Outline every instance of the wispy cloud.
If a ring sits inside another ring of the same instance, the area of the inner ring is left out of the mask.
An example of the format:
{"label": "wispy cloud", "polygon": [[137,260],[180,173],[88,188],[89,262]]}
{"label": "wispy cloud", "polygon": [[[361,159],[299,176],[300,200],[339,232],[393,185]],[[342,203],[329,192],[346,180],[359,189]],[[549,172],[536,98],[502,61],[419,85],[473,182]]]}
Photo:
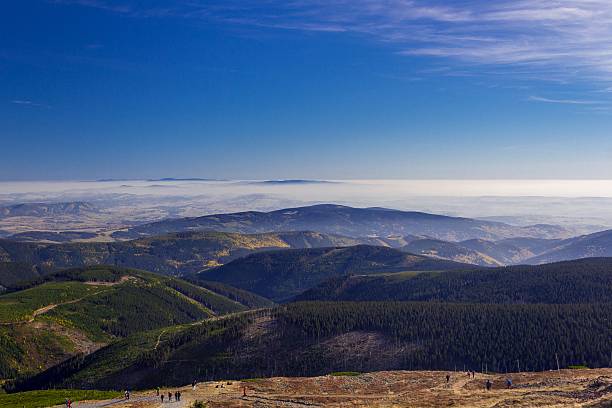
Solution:
{"label": "wispy cloud", "polygon": [[45,104],[39,103],[29,100],[12,100],[11,103],[13,104],[26,106],[37,107],[50,108],[50,106]]}
{"label": "wispy cloud", "polygon": [[124,13],[129,13],[133,11],[133,9],[128,2],[118,1],[94,0],[49,0],[49,2],[57,4],[71,4],[95,8],[106,10],[113,12]]}
{"label": "wispy cloud", "polygon": [[169,17],[192,18],[221,21],[229,24],[319,32],[341,32],[365,35],[395,46],[402,55],[442,58],[469,64],[492,66],[516,66],[529,75],[540,79],[561,78],[612,81],[612,2],[608,0],[459,0],[452,1],[427,0],[187,0],[173,3],[156,1],[146,2],[131,0],[53,0],[57,3],[69,3],[98,8],[138,17]]}
{"label": "wispy cloud", "polygon": [[603,101],[586,100],[566,99],[559,99],[549,98],[538,96],[531,96],[527,99],[530,101],[548,103],[559,104],[582,105],[596,105],[603,104]]}

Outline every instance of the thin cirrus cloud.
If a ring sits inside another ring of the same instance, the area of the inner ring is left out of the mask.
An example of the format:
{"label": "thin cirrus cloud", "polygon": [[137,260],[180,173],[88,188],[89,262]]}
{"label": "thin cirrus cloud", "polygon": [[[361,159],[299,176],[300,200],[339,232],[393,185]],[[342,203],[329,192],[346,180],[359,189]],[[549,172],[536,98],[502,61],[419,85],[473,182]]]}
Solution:
{"label": "thin cirrus cloud", "polygon": [[290,30],[351,33],[368,36],[396,47],[398,54],[441,58],[479,66],[520,66],[522,72],[528,69],[532,75],[541,79],[560,78],[577,80],[612,81],[612,2],[608,0],[460,0],[452,1],[432,0],[194,0],[173,3],[157,1],[55,0],[53,2],[78,4],[126,14],[136,17],[167,17],[215,20],[231,24]]}
{"label": "thin cirrus cloud", "polygon": [[582,105],[596,105],[603,104],[603,101],[588,100],[568,99],[559,99],[549,98],[538,96],[531,96],[527,99],[530,101],[548,103],[559,104]]}
{"label": "thin cirrus cloud", "polygon": [[11,102],[12,104],[25,106],[38,107],[48,108],[51,106],[44,104],[35,102],[30,100],[19,99],[17,100],[12,100]]}

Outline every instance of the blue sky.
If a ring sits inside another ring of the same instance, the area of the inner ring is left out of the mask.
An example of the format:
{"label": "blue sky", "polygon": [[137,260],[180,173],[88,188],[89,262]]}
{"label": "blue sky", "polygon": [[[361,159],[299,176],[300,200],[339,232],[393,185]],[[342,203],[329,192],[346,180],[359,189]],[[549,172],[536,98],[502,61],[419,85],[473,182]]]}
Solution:
{"label": "blue sky", "polygon": [[237,178],[473,178],[477,179],[570,178],[612,178],[612,3],[602,0],[530,1],[290,0],[156,1],[118,0],[20,0],[0,4],[0,180],[186,177]]}

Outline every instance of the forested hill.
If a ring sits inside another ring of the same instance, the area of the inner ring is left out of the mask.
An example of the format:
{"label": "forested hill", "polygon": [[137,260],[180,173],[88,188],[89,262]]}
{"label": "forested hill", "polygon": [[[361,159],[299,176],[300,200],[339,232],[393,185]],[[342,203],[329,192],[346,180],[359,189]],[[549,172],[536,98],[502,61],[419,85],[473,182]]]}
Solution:
{"label": "forested hill", "polygon": [[433,259],[400,251],[392,248],[362,245],[350,247],[336,248],[297,249],[256,253],[233,261],[223,266],[203,272],[194,276],[198,279],[217,281],[250,291],[276,301],[284,300],[296,295],[330,278],[352,274],[371,274],[407,271],[422,271],[460,269],[470,268],[469,265],[443,260]]}
{"label": "forested hill", "polygon": [[20,282],[29,280],[40,276],[39,270],[34,266],[29,264],[14,262],[0,262],[0,293],[10,287],[19,283]]}
{"label": "forested hill", "polygon": [[[335,371],[365,371],[435,369],[442,370],[467,369],[503,372],[515,369],[518,360],[523,371],[556,369],[556,354],[562,368],[570,365],[605,366],[609,361],[609,340],[612,336],[612,305],[483,305],[463,304],[376,302],[342,303],[311,302],[291,304],[266,312],[244,314],[191,326],[179,326],[167,331],[156,330],[129,337],[84,358],[75,358],[17,385],[17,389],[64,387],[115,389],[119,387],[146,388],[183,385],[194,380],[252,378],[270,376],[311,376],[328,374]],[[157,343],[162,334],[165,341]]]}
{"label": "forested hill", "polygon": [[612,291],[612,258],[592,258],[535,266],[516,266],[497,268],[434,273],[401,273],[382,276],[347,276],[330,279],[311,289],[297,296],[294,300],[373,301],[389,300],[400,301],[428,301],[490,303],[552,303],[564,304],[610,302]]}
{"label": "forested hill", "polygon": [[276,231],[301,231],[308,230],[354,237],[379,236],[384,237],[392,235],[404,236],[412,234],[450,241],[458,241],[476,238],[494,240],[512,237],[557,238],[567,238],[570,234],[562,227],[547,225],[519,227],[502,223],[416,212],[379,208],[355,208],[331,204],[324,204],[266,212],[257,212],[253,211],[229,214],[219,214],[193,218],[170,219],[137,226],[113,234],[115,238],[130,239],[182,231],[207,230],[247,233],[258,233]]}
{"label": "forested hill", "polygon": [[36,372],[77,353],[87,353],[115,340],[141,331],[192,322],[214,316],[247,310],[252,307],[265,307],[273,304],[255,295],[231,288],[204,288],[176,278],[161,276],[146,272],[112,267],[98,266],[60,271],[23,284],[11,292],[0,296],[0,378],[4,378]]}

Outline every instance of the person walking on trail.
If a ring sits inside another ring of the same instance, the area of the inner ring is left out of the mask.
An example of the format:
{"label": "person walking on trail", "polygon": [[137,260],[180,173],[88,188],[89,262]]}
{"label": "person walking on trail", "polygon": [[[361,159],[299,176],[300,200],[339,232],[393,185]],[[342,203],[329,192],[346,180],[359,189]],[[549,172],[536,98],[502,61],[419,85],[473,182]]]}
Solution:
{"label": "person walking on trail", "polygon": [[508,389],[511,388],[512,388],[512,380],[511,378],[507,378],[506,381],[506,385]]}
{"label": "person walking on trail", "polygon": [[447,374],[446,377],[446,382],[449,383],[450,379],[450,374]]}
{"label": "person walking on trail", "polygon": [[162,405],[164,401],[164,395],[163,392],[160,396],[161,400]]}
{"label": "person walking on trail", "polygon": [[196,389],[197,381],[194,379],[192,383],[192,389],[194,390]]}
{"label": "person walking on trail", "polygon": [[175,401],[179,402],[177,401],[179,401],[178,391],[175,391],[174,395],[175,399]]}
{"label": "person walking on trail", "polygon": [[168,395],[168,401],[171,402],[172,400],[172,394],[169,390]]}
{"label": "person walking on trail", "polygon": [[487,392],[488,391],[490,391],[492,386],[492,383],[488,378],[485,384]]}
{"label": "person walking on trail", "polygon": [[127,389],[124,393],[125,400],[129,400],[130,396],[130,394],[128,390]]}
{"label": "person walking on trail", "polygon": [[180,401],[181,396],[181,392],[179,391],[177,391],[177,400]]}
{"label": "person walking on trail", "polygon": [[156,396],[159,396],[160,394],[160,388],[158,387],[156,387]]}

